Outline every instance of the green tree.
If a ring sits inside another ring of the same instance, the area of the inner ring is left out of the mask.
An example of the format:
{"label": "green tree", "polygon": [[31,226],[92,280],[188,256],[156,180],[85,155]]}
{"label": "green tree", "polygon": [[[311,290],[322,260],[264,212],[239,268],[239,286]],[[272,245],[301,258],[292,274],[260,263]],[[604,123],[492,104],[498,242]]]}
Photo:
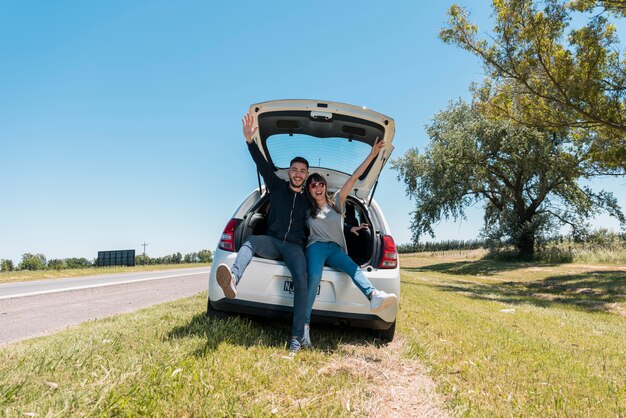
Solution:
{"label": "green tree", "polygon": [[154,264],[170,264],[175,263],[174,259],[175,255],[166,255],[166,256],[154,258]]}
{"label": "green tree", "polygon": [[57,259],[53,259],[48,261],[48,268],[50,269],[54,269],[59,270],[68,268],[64,260]]}
{"label": "green tree", "polygon": [[140,254],[141,255],[136,255],[135,260],[136,265],[145,265],[154,264],[151,259],[148,255]]}
{"label": "green tree", "polygon": [[626,5],[623,0],[573,0],[568,4],[573,10],[582,11],[607,11],[612,13],[618,16],[626,17]]}
{"label": "green tree", "polygon": [[[478,36],[478,27],[470,21],[468,11],[455,4],[449,10],[449,25],[439,33],[444,42],[457,45],[480,58],[487,72],[487,81],[473,86],[475,97],[487,117],[510,119],[524,125],[563,134],[573,129],[580,129],[573,137],[585,144],[587,153],[606,166],[626,168],[626,62],[620,52],[616,28],[611,20],[624,17],[626,9],[623,1],[561,0],[493,0],[495,25],[492,33],[484,37]],[[573,15],[584,19],[576,19],[576,25],[572,25]]]}
{"label": "green tree", "polygon": [[179,264],[182,262],[183,258],[181,253],[179,252],[178,252],[171,255],[171,262],[175,264]]}
{"label": "green tree", "polygon": [[202,250],[201,250],[196,254],[198,254],[198,258],[200,263],[211,263],[213,259],[213,255],[211,251],[206,249]]}
{"label": "green tree", "polygon": [[13,271],[14,269],[14,265],[12,260],[8,259],[4,259],[0,260],[0,271]]}
{"label": "green tree", "polygon": [[554,135],[503,121],[487,120],[469,104],[459,101],[435,116],[431,125],[426,128],[431,141],[422,156],[413,148],[392,162],[393,168],[399,171],[398,178],[405,182],[407,193],[416,203],[411,226],[415,243],[425,232],[433,236],[433,225],[443,219],[465,219],[465,207],[478,203],[484,203],[485,212],[484,235],[489,238],[514,244],[523,258],[533,257],[536,239],[557,224],[568,225],[575,231],[585,231],[587,218],[601,211],[606,211],[624,224],[626,219],[612,194],[602,191],[597,193],[578,184],[578,180],[612,172],[588,160],[583,148]]}
{"label": "green tree", "polygon": [[73,269],[84,268],[92,267],[93,263],[89,260],[83,257],[84,258],[68,258],[64,260],[66,264],[67,268]]}
{"label": "green tree", "polygon": [[197,263],[198,261],[198,254],[194,252],[192,253],[186,253],[183,259],[184,263]]}
{"label": "green tree", "polygon": [[34,254],[26,253],[22,255],[22,260],[18,266],[18,270],[41,270],[46,269],[47,262],[46,261],[46,257],[42,254]]}

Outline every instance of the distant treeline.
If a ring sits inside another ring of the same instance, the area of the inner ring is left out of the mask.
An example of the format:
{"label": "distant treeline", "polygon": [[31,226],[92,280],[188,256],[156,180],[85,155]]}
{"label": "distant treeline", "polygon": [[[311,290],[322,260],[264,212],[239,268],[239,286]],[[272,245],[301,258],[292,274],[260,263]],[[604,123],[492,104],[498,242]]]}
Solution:
{"label": "distant treeline", "polygon": [[[44,270],[48,269],[53,270],[84,268],[96,268],[96,259],[91,260],[84,258],[47,259],[44,254],[38,254],[24,253],[21,261],[16,267],[11,259],[0,259],[0,271],[28,270]],[[136,265],[178,264],[189,263],[209,263],[213,260],[213,255],[211,251],[207,249],[183,255],[179,252],[161,257],[157,257],[153,258],[147,255],[140,254],[135,257]]]}
{"label": "distant treeline", "polygon": [[402,253],[429,252],[455,250],[465,249],[467,250],[483,248],[487,248],[488,246],[486,240],[450,240],[438,242],[410,243],[397,245],[397,252]]}
{"label": "distant treeline", "polygon": [[135,260],[137,265],[167,264],[196,263],[210,263],[214,257],[210,250],[201,250],[200,252],[188,253],[183,256],[180,252],[175,253],[171,255],[167,255],[163,257],[152,258],[147,255],[136,255]]}
{"label": "distant treeline", "polygon": [[[589,247],[618,249],[626,246],[626,233],[616,233],[602,228],[586,234],[574,236],[566,235],[558,235],[542,241],[537,241],[539,256],[541,258],[541,252],[547,249],[551,249],[556,245],[576,245],[577,248],[585,248]],[[510,243],[483,239],[476,239],[474,240],[450,240],[438,242],[410,243],[397,245],[397,249],[399,253],[433,252],[453,250],[459,250],[488,249],[495,252],[510,248]]]}

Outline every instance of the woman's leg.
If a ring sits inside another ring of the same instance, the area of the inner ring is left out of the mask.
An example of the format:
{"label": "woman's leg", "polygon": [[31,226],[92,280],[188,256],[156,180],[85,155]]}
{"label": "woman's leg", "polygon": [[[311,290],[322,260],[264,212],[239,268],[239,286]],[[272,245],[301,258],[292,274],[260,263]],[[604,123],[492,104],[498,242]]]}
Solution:
{"label": "woman's leg", "polygon": [[347,254],[342,251],[341,247],[337,245],[332,254],[328,256],[326,262],[329,266],[346,273],[349,275],[354,283],[368,299],[371,293],[376,290],[364,274],[360,268]]}

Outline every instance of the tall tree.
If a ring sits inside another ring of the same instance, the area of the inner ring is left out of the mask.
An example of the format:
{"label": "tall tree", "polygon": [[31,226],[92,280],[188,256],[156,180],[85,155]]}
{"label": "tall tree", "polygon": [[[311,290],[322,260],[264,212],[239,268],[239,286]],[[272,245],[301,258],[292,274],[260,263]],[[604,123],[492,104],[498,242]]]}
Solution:
{"label": "tall tree", "polygon": [[149,257],[148,255],[140,254],[138,255],[136,255],[135,260],[136,265],[144,265],[155,264],[154,260]]}
{"label": "tall tree", "polygon": [[182,263],[183,259],[182,253],[178,252],[171,255],[171,263],[178,264]]}
{"label": "tall tree", "polygon": [[191,253],[189,253],[185,254],[183,259],[184,263],[195,263],[199,262],[198,255],[197,253],[193,252]]}
{"label": "tall tree", "polygon": [[604,191],[594,192],[588,187],[581,187],[577,181],[603,174],[610,174],[611,170],[599,168],[597,163],[589,161],[583,147],[547,132],[542,132],[506,121],[487,120],[470,104],[458,101],[436,115],[427,129],[430,141],[423,154],[412,148],[391,164],[399,173],[398,178],[405,182],[407,193],[416,203],[411,226],[414,243],[424,234],[434,235],[433,225],[443,219],[465,219],[464,208],[477,203],[484,203],[485,212],[484,235],[514,243],[523,259],[534,256],[535,240],[556,225],[570,225],[574,231],[585,231],[587,217],[604,210],[624,224],[626,220],[614,196]]}
{"label": "tall tree", "polygon": [[94,264],[93,262],[83,257],[81,258],[77,258],[73,257],[75,258],[68,258],[64,260],[65,263],[68,269],[75,269],[92,267]]}
{"label": "tall tree", "polygon": [[66,269],[67,267],[65,260],[59,259],[50,259],[52,260],[48,260],[48,268],[57,270]]}
{"label": "tall tree", "polygon": [[9,259],[3,259],[1,260],[0,261],[0,271],[13,271],[14,269],[13,261]]}
{"label": "tall tree", "polygon": [[[504,117],[524,125],[561,133],[573,128],[585,128],[578,132],[578,140],[586,144],[588,152],[598,161],[610,167],[626,168],[626,62],[620,52],[616,28],[610,19],[624,18],[626,7],[623,1],[563,0],[493,0],[495,25],[488,37],[479,37],[477,26],[470,22],[468,11],[455,4],[449,10],[449,25],[439,33],[445,43],[455,44],[479,57],[484,64],[488,77],[483,84],[474,86],[475,97],[487,116],[498,118]],[[585,19],[576,19],[576,26],[571,24],[573,15],[579,15]]]}
{"label": "tall tree", "polygon": [[213,258],[213,255],[211,251],[207,249],[203,249],[198,252],[198,256],[199,262],[204,263],[208,263],[212,262]]}
{"label": "tall tree", "polygon": [[18,270],[42,270],[46,268],[47,264],[46,257],[42,254],[36,254],[26,253],[22,255],[22,260],[18,266]]}

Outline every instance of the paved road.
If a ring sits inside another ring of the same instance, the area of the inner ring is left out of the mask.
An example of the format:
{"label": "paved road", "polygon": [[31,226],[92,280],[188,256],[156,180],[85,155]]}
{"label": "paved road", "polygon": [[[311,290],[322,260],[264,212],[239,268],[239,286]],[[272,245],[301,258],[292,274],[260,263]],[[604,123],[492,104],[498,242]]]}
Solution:
{"label": "paved road", "polygon": [[85,321],[101,318],[119,313],[132,311],[155,304],[191,296],[207,289],[209,268],[199,268],[111,275],[14,283],[0,285],[0,345],[32,337],[50,334]]}

